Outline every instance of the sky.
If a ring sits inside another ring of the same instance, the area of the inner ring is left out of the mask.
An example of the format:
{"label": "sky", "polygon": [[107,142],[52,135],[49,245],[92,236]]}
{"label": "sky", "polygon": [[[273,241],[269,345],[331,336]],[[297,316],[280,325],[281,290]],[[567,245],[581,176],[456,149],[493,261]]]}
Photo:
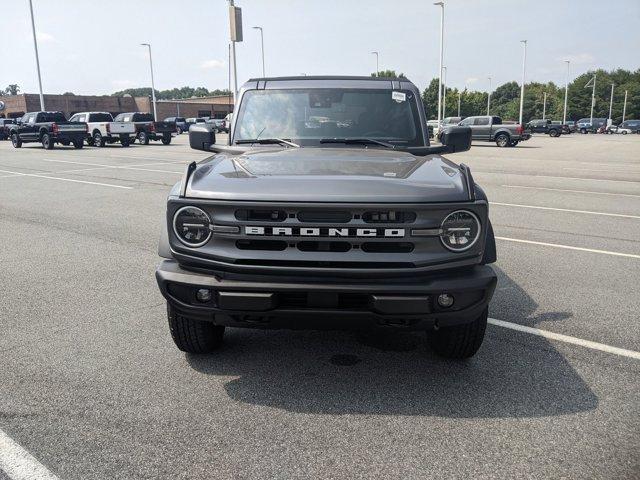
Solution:
{"label": "sky", "polygon": [[[156,88],[161,90],[180,86],[227,88],[229,26],[227,0],[33,0],[44,93],[107,94],[130,87],[150,86],[148,55],[143,42],[152,44]],[[448,86],[487,91],[489,75],[494,86],[521,78],[522,46],[519,40],[528,39],[526,81],[565,83],[566,59],[571,61],[570,79],[591,69],[640,68],[640,0],[445,0],[445,61]],[[243,14],[244,41],[237,44],[238,83],[261,75],[260,34],[253,26],[264,28],[266,76],[306,75],[368,75],[375,70],[374,50],[379,52],[380,69],[393,69],[411,79],[422,90],[438,72],[440,9],[429,0],[235,0]],[[23,92],[34,93],[38,91],[28,0],[0,0],[3,21],[0,27],[0,89],[11,83],[19,84]]]}

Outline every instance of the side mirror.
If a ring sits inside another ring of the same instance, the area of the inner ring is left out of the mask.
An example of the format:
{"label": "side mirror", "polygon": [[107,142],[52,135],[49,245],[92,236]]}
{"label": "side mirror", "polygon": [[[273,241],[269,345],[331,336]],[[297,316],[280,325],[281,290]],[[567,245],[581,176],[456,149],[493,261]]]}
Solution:
{"label": "side mirror", "polygon": [[190,147],[197,150],[210,151],[210,147],[215,144],[215,125],[204,123],[197,123],[189,126],[189,139]]}
{"label": "side mirror", "polygon": [[466,151],[471,148],[472,133],[470,127],[466,126],[451,126],[443,129],[440,138],[442,144],[445,148],[447,153],[456,153]]}

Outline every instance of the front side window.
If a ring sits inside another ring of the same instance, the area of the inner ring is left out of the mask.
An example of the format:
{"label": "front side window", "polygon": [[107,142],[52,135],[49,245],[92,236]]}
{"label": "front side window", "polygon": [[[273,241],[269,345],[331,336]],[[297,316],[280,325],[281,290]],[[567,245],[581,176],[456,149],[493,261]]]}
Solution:
{"label": "front side window", "polygon": [[245,93],[241,103],[234,141],[265,138],[281,138],[291,140],[302,145],[319,145],[322,138],[370,138],[408,146],[420,146],[424,144],[416,99],[412,91],[404,90],[400,91],[360,89],[330,88],[328,89],[294,89],[252,90]]}
{"label": "front side window", "polygon": [[470,126],[474,124],[475,117],[470,117],[468,118],[467,118],[460,123],[461,126]]}

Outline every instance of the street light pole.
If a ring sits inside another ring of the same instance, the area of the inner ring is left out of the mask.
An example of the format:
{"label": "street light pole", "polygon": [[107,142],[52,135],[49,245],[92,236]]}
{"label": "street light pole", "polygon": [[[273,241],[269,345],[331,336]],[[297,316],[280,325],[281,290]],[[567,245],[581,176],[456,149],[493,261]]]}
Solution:
{"label": "street light pole", "polygon": [[592,96],[591,106],[590,117],[590,125],[593,126],[593,114],[595,103],[595,94],[596,80],[596,76],[595,72],[593,77]]}
{"label": "street light pole", "polygon": [[258,26],[256,26],[252,27],[252,28],[260,31],[261,41],[262,62],[263,79],[264,78],[266,78],[265,67],[264,45],[263,30],[263,28]]}
{"label": "street light pole", "polygon": [[[237,98],[238,91],[237,80],[236,48],[236,38],[237,32],[230,30],[231,50],[231,58],[233,65],[233,69],[234,91],[233,89],[234,105],[235,105]],[[229,0],[229,7],[230,23],[231,21],[237,30],[238,28],[241,36],[242,26],[240,25],[235,25],[235,17],[236,13],[234,8],[234,0]],[[234,16],[233,21],[232,21],[231,16]]]}
{"label": "street light pole", "polygon": [[440,35],[439,69],[438,99],[438,128],[440,128],[440,123],[442,118],[441,113],[442,115],[442,88],[443,62],[444,22],[444,2],[440,1],[433,4],[441,7]]}
{"label": "street light pole", "polygon": [[148,47],[150,66],[151,77],[152,89],[152,97],[153,107],[154,121],[157,121],[156,99],[155,92],[154,78],[151,47],[151,45],[147,43],[141,43],[140,45]]}
{"label": "street light pole", "polygon": [[442,109],[442,118],[444,119],[446,115],[446,88],[447,82],[446,78],[447,72],[447,68],[445,65],[443,68],[443,88]]}
{"label": "street light pole", "polygon": [[487,103],[487,116],[491,115],[490,114],[490,100],[492,88],[492,77],[490,76],[488,77],[487,77],[489,81],[489,87]]}
{"label": "street light pole", "polygon": [[523,45],[523,55],[522,76],[522,80],[520,100],[519,119],[519,124],[522,125],[523,123],[523,106],[524,98],[525,78],[526,64],[526,60],[527,40],[522,40],[521,42]]}
{"label": "street light pole", "polygon": [[626,113],[627,95],[628,91],[626,90],[625,89],[625,94],[623,107],[622,122],[624,122]]}
{"label": "street light pole", "polygon": [[457,116],[460,117],[461,109],[461,97],[462,91],[459,91],[458,94],[458,107]]}
{"label": "street light pole", "polygon": [[375,76],[378,77],[379,75],[379,53],[378,51],[374,51],[370,53],[376,56],[376,71]]}
{"label": "street light pole", "polygon": [[610,105],[609,115],[608,119],[612,121],[612,113],[613,99],[614,89],[614,85],[612,82],[611,86]]}
{"label": "street light pole", "polygon": [[569,71],[570,61],[568,60],[564,60],[567,64],[567,72],[565,86],[564,110],[563,117],[563,124],[566,124],[567,110],[568,91],[569,75]]}
{"label": "street light pole", "polygon": [[546,105],[547,93],[545,92],[543,92],[543,118],[541,119],[545,120],[546,118]]}
{"label": "street light pole", "polygon": [[30,13],[31,17],[32,32],[33,36],[34,46],[36,60],[37,70],[39,89],[40,107],[43,112],[45,110],[44,101],[43,91],[42,87],[41,74],[39,60],[38,48],[37,43],[35,26],[33,8],[32,4],[32,0],[29,0]]}

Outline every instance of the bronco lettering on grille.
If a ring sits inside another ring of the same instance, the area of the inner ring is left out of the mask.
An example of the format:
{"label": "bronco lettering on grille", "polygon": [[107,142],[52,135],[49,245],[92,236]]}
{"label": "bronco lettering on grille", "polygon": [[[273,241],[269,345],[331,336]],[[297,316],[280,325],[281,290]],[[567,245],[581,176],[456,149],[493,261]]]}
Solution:
{"label": "bronco lettering on grille", "polygon": [[341,228],[319,227],[274,227],[252,226],[244,226],[244,233],[248,235],[275,236],[294,236],[317,237],[405,237],[405,229],[391,228]]}

